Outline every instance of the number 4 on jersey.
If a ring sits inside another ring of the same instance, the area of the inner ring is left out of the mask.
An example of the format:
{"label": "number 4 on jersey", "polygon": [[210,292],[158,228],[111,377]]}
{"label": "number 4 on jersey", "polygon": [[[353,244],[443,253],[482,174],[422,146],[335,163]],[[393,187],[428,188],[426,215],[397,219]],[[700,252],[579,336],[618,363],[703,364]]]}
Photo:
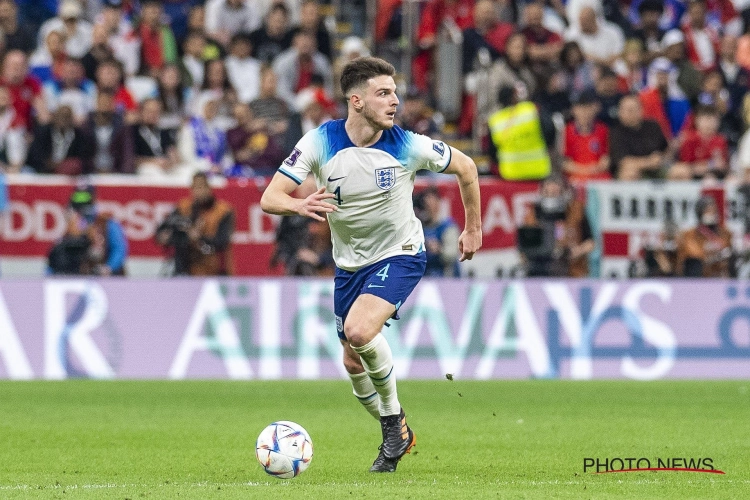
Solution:
{"label": "number 4 on jersey", "polygon": [[339,185],[334,191],[334,198],[339,206],[342,205],[343,201],[341,197],[341,188]]}

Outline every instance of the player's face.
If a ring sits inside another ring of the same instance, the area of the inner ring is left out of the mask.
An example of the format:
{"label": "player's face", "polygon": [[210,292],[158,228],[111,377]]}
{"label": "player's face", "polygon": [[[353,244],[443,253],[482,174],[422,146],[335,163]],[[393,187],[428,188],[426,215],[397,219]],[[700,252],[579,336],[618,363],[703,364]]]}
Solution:
{"label": "player's face", "polygon": [[399,100],[396,94],[396,86],[392,76],[383,75],[368,80],[368,85],[365,92],[363,114],[365,119],[376,128],[383,129],[389,129],[393,127],[394,123],[394,119]]}

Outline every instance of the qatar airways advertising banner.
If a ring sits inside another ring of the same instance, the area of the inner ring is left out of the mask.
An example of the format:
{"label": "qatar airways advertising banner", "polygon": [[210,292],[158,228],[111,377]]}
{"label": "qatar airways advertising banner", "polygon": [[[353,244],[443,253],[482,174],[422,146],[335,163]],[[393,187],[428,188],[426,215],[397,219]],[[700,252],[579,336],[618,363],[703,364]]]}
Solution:
{"label": "qatar airways advertising banner", "polygon": [[[46,256],[54,242],[62,236],[65,230],[65,210],[74,186],[72,179],[60,176],[8,175],[10,202],[5,214],[0,214],[0,257],[26,258]],[[122,223],[129,245],[129,259],[167,259],[167,253],[154,242],[154,233],[159,224],[173,209],[179,199],[189,196],[188,186],[171,184],[146,184],[134,177],[119,175],[102,175],[95,178],[97,205],[101,211],[110,214]],[[275,235],[280,217],[265,214],[260,207],[260,199],[268,181],[261,179],[218,180],[212,181],[217,198],[226,200],[233,206],[236,216],[236,226],[232,241],[236,274],[246,276],[279,275],[284,269],[268,267],[274,248]],[[481,181],[482,197],[483,246],[485,252],[515,248],[516,228],[523,218],[525,207],[536,198],[537,182],[508,183],[490,179]],[[443,211],[462,226],[464,221],[464,212],[458,187],[452,176],[446,176],[437,186],[443,198]],[[418,178],[415,190],[425,188],[430,182]]]}
{"label": "qatar airways advertising banner", "polygon": [[[750,378],[750,282],[723,280],[661,280],[641,281],[545,280],[501,281],[423,280],[400,310],[401,319],[383,330],[392,348],[397,374],[402,378],[442,379],[449,373],[455,379],[518,379],[541,378],[579,379],[612,378],[647,380],[674,378]],[[250,379],[300,379],[345,378],[333,311],[332,280],[297,280],[288,278],[135,280],[110,278],[94,279],[0,280],[0,378],[17,379],[191,379],[195,378]]]}

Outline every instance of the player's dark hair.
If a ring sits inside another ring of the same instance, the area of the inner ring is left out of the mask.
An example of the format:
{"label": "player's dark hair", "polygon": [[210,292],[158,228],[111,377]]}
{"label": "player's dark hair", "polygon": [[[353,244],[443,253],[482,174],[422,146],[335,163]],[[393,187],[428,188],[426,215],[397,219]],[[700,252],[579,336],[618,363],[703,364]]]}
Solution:
{"label": "player's dark hair", "polygon": [[369,79],[381,76],[394,76],[396,72],[394,67],[389,63],[383,59],[372,57],[359,57],[346,64],[343,70],[340,81],[342,92],[348,97],[349,92],[354,88],[366,83]]}

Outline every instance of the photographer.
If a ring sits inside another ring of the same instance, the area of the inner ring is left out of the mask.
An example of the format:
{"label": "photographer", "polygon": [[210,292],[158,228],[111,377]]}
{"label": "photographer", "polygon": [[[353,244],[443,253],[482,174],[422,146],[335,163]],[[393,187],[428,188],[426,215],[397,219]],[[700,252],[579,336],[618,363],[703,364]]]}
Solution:
{"label": "photographer", "polygon": [[230,275],[234,272],[231,251],[231,237],[234,230],[235,218],[233,210],[228,203],[216,199],[209,185],[207,177],[204,173],[196,173],[193,177],[191,188],[191,197],[181,200],[174,212],[167,217],[158,228],[156,234],[157,243],[174,250],[174,275],[208,276],[213,275]]}
{"label": "photographer", "polygon": [[573,191],[560,177],[551,176],[540,183],[540,199],[525,213],[524,224],[518,231],[518,248],[527,266],[527,276],[532,277],[588,277],[588,254],[593,250],[595,245],[589,224],[585,214],[583,203],[575,198]]}
{"label": "photographer", "polygon": [[70,208],[67,214],[67,230],[61,240],[53,246],[48,256],[48,273],[55,275],[95,275],[104,276],[125,274],[124,265],[128,250],[127,242],[121,225],[109,216],[97,212],[95,202],[93,186],[81,186],[74,191],[70,198]]}
{"label": "photographer", "polygon": [[722,222],[720,212],[715,200],[712,196],[704,195],[696,202],[695,207],[697,226],[680,234],[677,245],[677,270],[680,275],[686,277],[699,277],[722,278],[733,277],[734,257],[731,241],[732,235]]}

